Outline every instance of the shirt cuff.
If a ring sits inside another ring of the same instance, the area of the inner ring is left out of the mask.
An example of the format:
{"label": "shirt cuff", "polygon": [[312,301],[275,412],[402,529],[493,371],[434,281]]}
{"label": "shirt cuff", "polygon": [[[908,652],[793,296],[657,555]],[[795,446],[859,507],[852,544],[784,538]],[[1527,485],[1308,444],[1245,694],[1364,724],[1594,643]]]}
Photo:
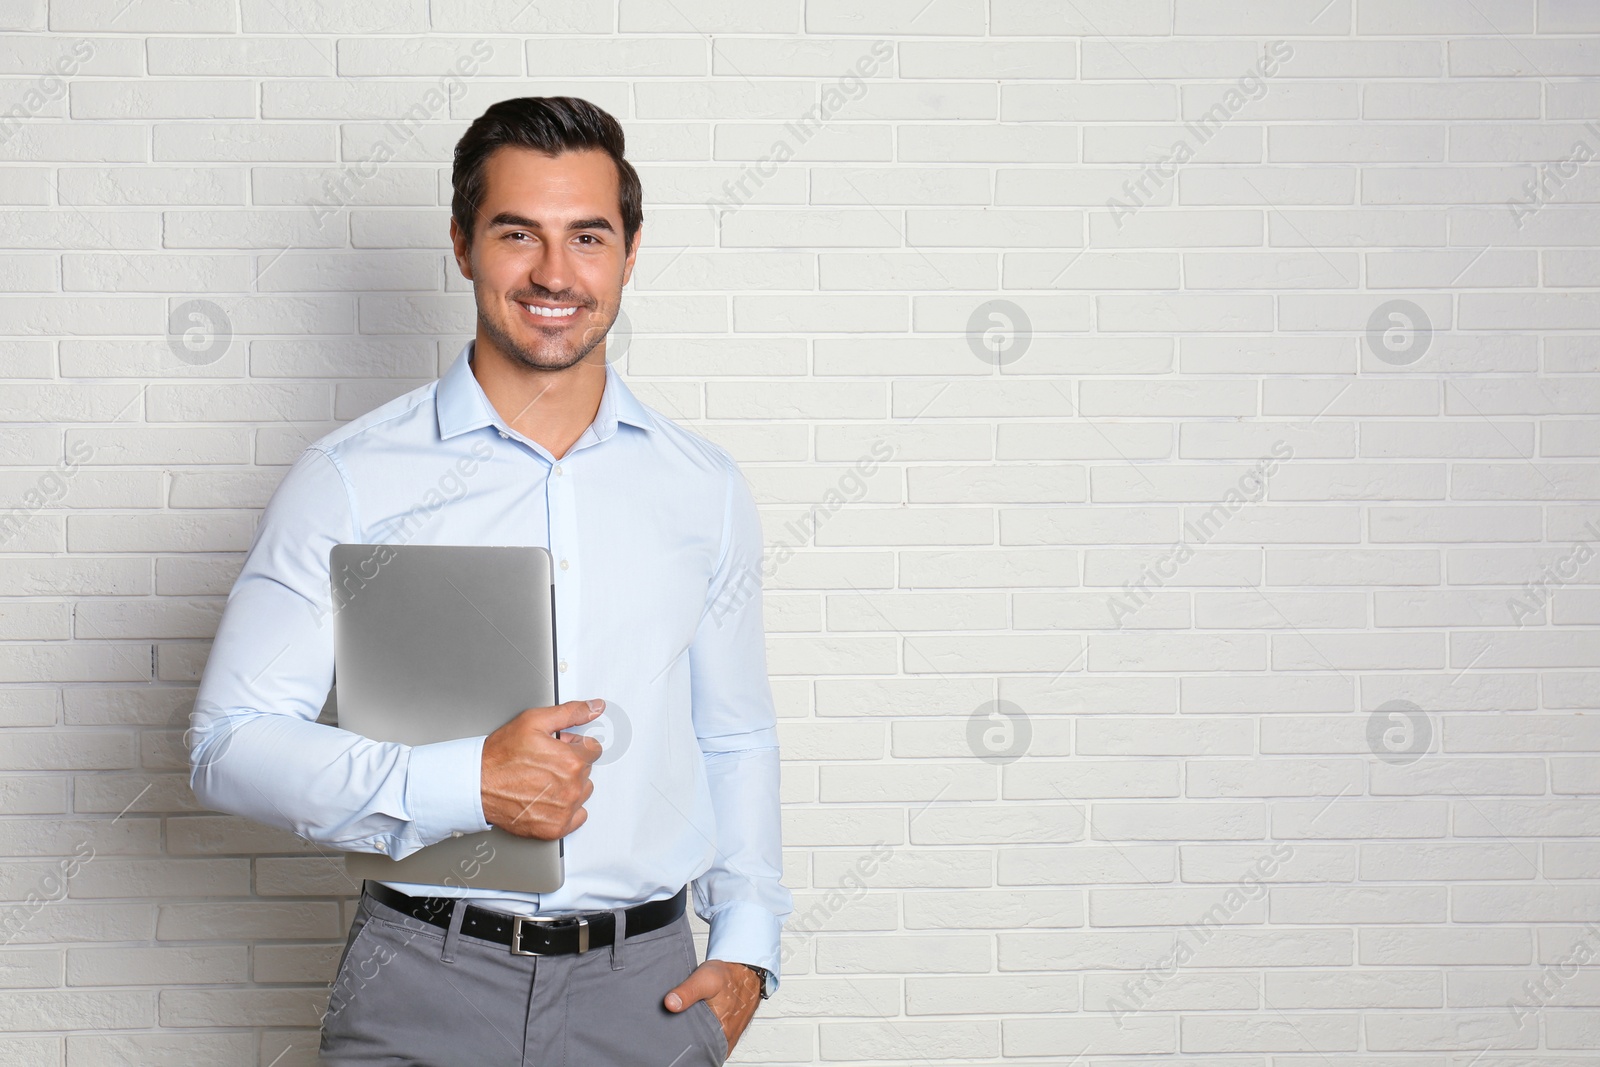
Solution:
{"label": "shirt cuff", "polygon": [[482,751],[487,736],[480,735],[411,747],[405,789],[405,807],[411,823],[402,833],[406,851],[390,853],[396,858],[449,837],[453,832],[472,833],[487,831],[492,827],[484,818],[481,789]]}
{"label": "shirt cuff", "polygon": [[729,902],[718,909],[709,921],[710,930],[705,958],[751,964],[762,967],[774,975],[774,990],[781,983],[781,961],[780,956],[781,924],[773,913],[750,901],[737,900]]}

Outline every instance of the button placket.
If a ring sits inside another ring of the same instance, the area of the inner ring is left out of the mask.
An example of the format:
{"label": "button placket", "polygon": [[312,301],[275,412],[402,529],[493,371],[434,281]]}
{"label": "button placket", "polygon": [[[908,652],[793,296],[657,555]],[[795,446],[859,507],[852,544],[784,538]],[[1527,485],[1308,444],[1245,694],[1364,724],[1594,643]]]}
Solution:
{"label": "button placket", "polygon": [[581,600],[578,595],[579,535],[573,464],[570,455],[552,464],[546,482],[550,538],[549,546],[554,564],[552,575],[556,591],[557,646],[559,654],[557,668],[562,700],[573,699],[581,695],[572,688],[575,674],[580,673],[583,666],[577,642],[581,633]]}

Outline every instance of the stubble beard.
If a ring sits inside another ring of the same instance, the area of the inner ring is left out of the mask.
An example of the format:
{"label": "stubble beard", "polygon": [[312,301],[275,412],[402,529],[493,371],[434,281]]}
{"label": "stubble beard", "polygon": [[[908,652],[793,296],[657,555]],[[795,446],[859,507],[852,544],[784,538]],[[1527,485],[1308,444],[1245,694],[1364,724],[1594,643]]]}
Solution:
{"label": "stubble beard", "polygon": [[[546,340],[539,348],[530,347],[513,336],[507,325],[485,311],[483,294],[479,293],[477,299],[479,327],[494,344],[512,360],[529,369],[548,371],[564,370],[581,362],[604,341],[616,318],[615,311],[608,321],[583,328],[574,343],[569,344],[553,339]],[[589,314],[587,305],[582,305],[576,314],[585,315]]]}

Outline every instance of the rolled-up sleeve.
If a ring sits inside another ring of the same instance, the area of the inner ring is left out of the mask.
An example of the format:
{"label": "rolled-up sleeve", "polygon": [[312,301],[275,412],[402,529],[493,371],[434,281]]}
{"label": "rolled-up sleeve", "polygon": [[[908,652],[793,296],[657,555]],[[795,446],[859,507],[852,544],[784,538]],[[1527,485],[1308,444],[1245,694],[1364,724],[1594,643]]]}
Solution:
{"label": "rolled-up sleeve", "polygon": [[347,486],[333,456],[313,445],[294,462],[267,505],[240,574],[229,595],[196,697],[189,740],[192,789],[206,807],[293,831],[305,839],[345,851],[384,852],[398,859],[454,833],[486,830],[480,792],[482,736],[420,746],[374,741],[316,720],[333,684],[334,658],[329,552],[333,545],[361,538]]}
{"label": "rolled-up sleeve", "polygon": [[779,790],[780,769],[776,717],[767,673],[761,590],[762,532],[753,494],[731,457],[725,457],[728,479],[722,552],[714,570],[704,611],[689,651],[692,717],[705,762],[715,817],[715,860],[694,883],[697,913],[711,925],[706,957],[753,964],[779,974],[782,925],[792,911],[792,895],[783,885]]}

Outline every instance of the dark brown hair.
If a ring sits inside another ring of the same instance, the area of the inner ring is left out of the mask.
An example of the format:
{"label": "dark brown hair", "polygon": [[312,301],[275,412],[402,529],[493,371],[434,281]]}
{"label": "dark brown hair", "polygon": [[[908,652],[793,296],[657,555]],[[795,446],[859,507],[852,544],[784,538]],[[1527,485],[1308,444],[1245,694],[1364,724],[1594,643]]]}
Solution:
{"label": "dark brown hair", "polygon": [[523,147],[554,155],[573,150],[600,149],[611,157],[617,168],[625,251],[631,247],[642,222],[642,186],[634,167],[624,157],[625,135],[618,121],[602,108],[582,98],[562,96],[512,98],[495,103],[470,125],[454,148],[452,214],[470,247],[477,210],[485,198],[485,162],[496,149],[507,146]]}

